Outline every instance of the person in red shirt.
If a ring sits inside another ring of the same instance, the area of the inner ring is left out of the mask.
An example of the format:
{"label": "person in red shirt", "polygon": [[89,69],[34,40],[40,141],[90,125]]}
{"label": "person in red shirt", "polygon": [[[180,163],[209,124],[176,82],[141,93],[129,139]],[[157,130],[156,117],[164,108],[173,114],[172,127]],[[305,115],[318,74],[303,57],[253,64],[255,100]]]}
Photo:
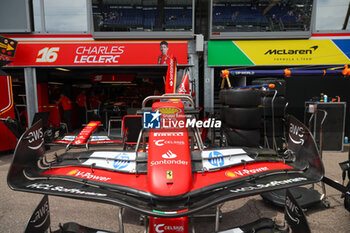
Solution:
{"label": "person in red shirt", "polygon": [[62,93],[60,94],[60,98],[57,102],[57,105],[59,102],[62,106],[63,110],[63,116],[64,120],[67,125],[68,129],[68,132],[72,132],[72,127],[70,117],[71,119],[72,109],[72,105],[70,99]]}
{"label": "person in red shirt", "polygon": [[76,102],[78,106],[78,110],[79,124],[82,125],[87,123],[86,120],[87,102],[86,95],[84,90],[82,90],[80,94],[77,96],[76,101]]}
{"label": "person in red shirt", "polygon": [[93,110],[91,114],[90,112],[88,119],[91,120],[97,121],[100,120],[99,109],[100,105],[100,101],[97,95],[96,96],[94,92],[91,92],[89,99],[90,109]]}
{"label": "person in red shirt", "polygon": [[168,43],[166,41],[162,41],[160,44],[160,48],[161,54],[158,58],[158,64],[169,64],[170,56],[168,53]]}
{"label": "person in red shirt", "polygon": [[98,97],[99,96],[96,96],[94,92],[92,92],[89,98],[90,108],[93,109],[99,109],[100,101]]}

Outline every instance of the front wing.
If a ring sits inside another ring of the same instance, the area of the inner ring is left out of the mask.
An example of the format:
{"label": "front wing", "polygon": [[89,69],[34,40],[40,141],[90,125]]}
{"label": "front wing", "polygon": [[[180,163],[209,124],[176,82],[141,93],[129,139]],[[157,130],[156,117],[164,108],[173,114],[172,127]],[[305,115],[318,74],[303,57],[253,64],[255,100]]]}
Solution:
{"label": "front wing", "polygon": [[[107,203],[129,208],[149,216],[174,218],[191,215],[199,211],[226,201],[260,193],[318,182],[323,178],[323,166],[313,139],[311,135],[306,128],[298,128],[301,132],[297,135],[290,135],[298,143],[289,142],[290,156],[280,157],[268,151],[256,149],[238,148],[217,149],[222,156],[219,161],[231,161],[231,163],[219,162],[217,158],[209,163],[215,167],[208,166],[208,151],[198,151],[192,153],[193,185],[190,192],[175,196],[158,196],[150,192],[147,183],[147,153],[142,153],[118,151],[107,151],[72,153],[67,153],[57,157],[52,161],[47,161],[41,133],[42,129],[40,122],[35,125],[22,136],[17,146],[8,176],[8,185],[14,190],[60,196]],[[292,128],[296,125],[304,127],[292,117],[290,123]]]}

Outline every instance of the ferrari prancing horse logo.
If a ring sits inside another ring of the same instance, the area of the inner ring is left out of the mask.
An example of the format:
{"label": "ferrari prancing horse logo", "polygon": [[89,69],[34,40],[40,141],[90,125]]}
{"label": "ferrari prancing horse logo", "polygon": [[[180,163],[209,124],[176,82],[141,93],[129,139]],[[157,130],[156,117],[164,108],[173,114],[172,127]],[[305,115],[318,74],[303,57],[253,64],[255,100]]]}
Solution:
{"label": "ferrari prancing horse logo", "polygon": [[167,173],[167,179],[173,179],[173,171],[172,170],[168,170]]}

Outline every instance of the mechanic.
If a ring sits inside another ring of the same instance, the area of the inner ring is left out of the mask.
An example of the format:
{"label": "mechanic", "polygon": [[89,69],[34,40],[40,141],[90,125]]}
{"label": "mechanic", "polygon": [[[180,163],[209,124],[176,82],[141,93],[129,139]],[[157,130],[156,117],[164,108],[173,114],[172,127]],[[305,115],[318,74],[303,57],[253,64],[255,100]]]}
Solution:
{"label": "mechanic", "polygon": [[68,129],[68,132],[72,132],[72,127],[70,118],[71,118],[72,111],[72,107],[70,99],[66,96],[62,93],[60,94],[60,98],[57,102],[57,104],[61,103],[63,110],[63,116],[64,120],[67,125]]}
{"label": "mechanic", "polygon": [[79,122],[80,126],[83,126],[81,125],[86,124],[86,116],[87,106],[85,90],[82,90],[80,94],[77,96],[76,101],[76,102],[78,106],[78,110]]}

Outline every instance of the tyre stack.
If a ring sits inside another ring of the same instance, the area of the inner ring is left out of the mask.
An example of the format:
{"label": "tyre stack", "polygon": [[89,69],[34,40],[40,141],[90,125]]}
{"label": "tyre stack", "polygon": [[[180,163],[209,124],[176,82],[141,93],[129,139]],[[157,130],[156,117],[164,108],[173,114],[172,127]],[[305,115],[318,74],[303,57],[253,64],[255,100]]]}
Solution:
{"label": "tyre stack", "polygon": [[261,92],[261,100],[263,108],[263,113],[262,117],[263,121],[262,128],[261,143],[264,147],[273,149],[278,150],[282,150],[284,142],[285,122],[285,110],[287,102],[285,97],[286,89],[285,80],[281,79],[273,79],[270,78],[266,79],[261,79],[253,80],[252,85],[271,84],[275,84],[275,88],[271,89],[263,89]]}
{"label": "tyre stack", "polygon": [[240,146],[255,147],[259,146],[260,140],[261,116],[262,118],[261,107],[261,99],[259,90],[249,89],[229,89],[225,90],[220,90],[219,97],[221,103],[221,107],[220,111],[222,123],[222,130],[221,134],[225,139],[225,145],[230,146]]}

